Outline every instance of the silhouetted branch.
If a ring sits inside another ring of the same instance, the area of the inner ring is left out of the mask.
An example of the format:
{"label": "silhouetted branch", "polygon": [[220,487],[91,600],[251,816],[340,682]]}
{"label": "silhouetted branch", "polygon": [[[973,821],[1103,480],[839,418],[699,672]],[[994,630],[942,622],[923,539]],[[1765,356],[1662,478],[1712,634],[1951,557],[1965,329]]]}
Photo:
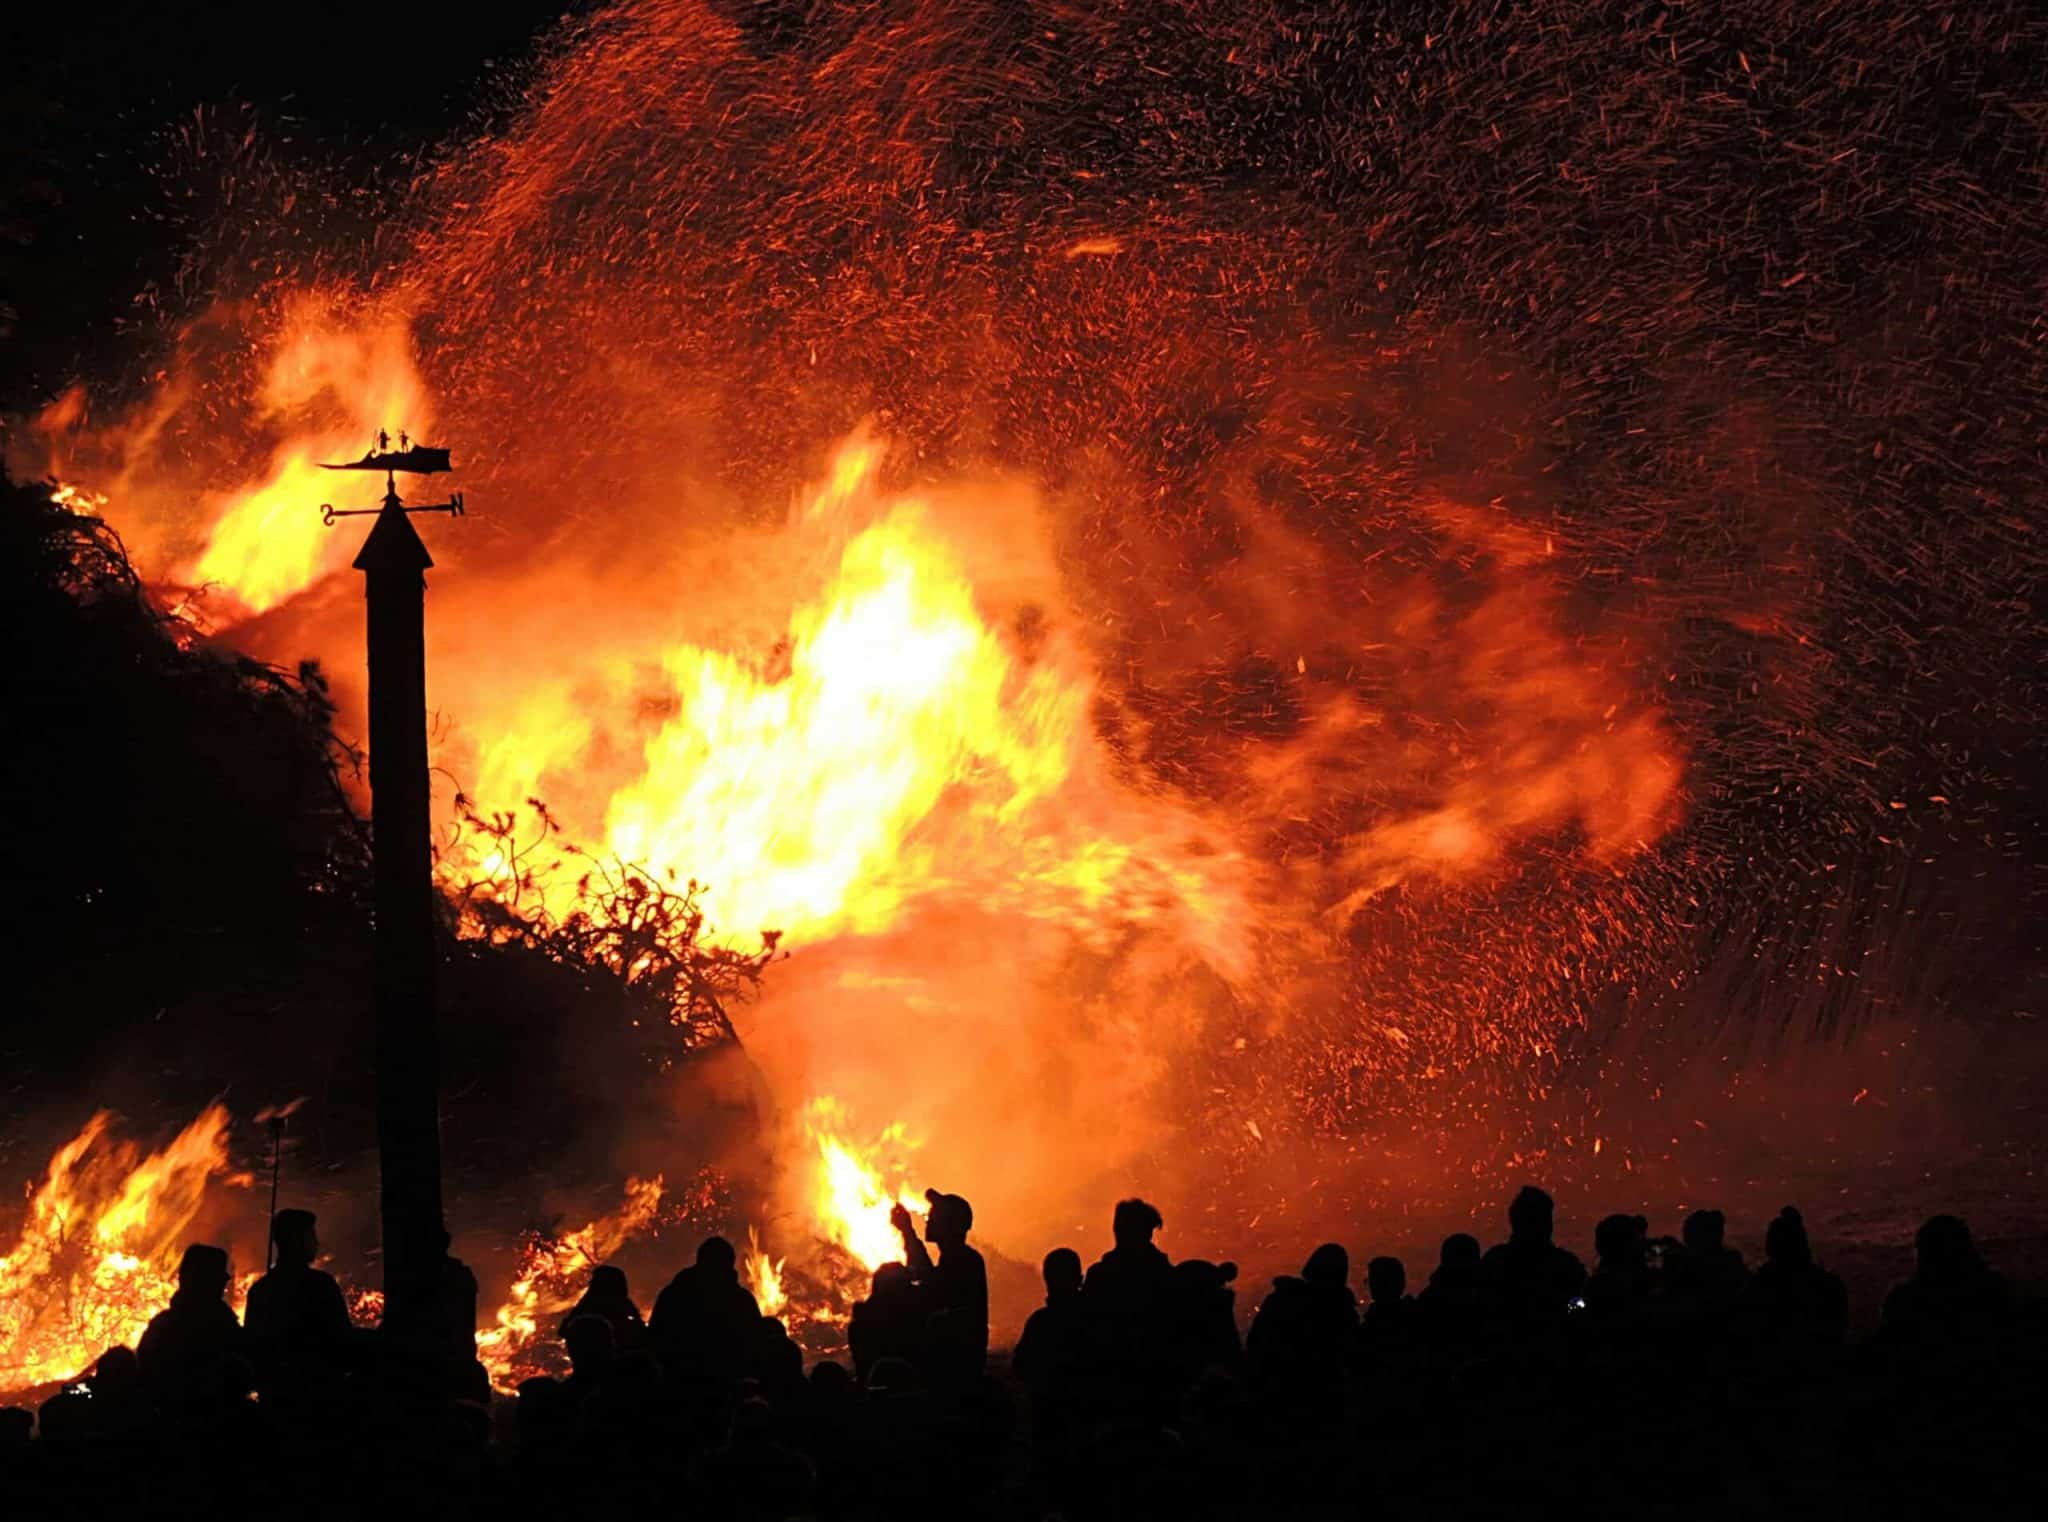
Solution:
{"label": "silhouetted branch", "polygon": [[[484,814],[465,795],[457,794],[458,836],[444,855],[489,863],[489,868],[447,889],[461,934],[497,945],[523,945],[567,967],[616,979],[626,994],[630,1018],[679,1030],[684,1050],[738,1040],[728,1012],[733,1003],[756,995],[767,967],[779,957],[780,931],[763,931],[760,948],[752,951],[704,940],[703,884],[617,860],[606,861],[561,837],[560,826],[541,800],[528,799],[539,832],[522,840],[516,814],[505,811]],[[566,896],[557,878],[571,859],[584,865]],[[674,1049],[660,1046],[649,1054],[658,1065],[672,1059]],[[551,901],[571,904],[564,913],[550,907]]]}

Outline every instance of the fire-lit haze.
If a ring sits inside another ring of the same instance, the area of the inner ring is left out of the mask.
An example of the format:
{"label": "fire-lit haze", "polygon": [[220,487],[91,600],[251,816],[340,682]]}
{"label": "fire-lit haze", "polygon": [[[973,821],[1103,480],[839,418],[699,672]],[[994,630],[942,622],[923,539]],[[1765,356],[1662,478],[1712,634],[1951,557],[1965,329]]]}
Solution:
{"label": "fire-lit haze", "polygon": [[[321,659],[359,736],[361,620],[349,524],[322,528],[319,505],[368,506],[381,479],[320,472],[390,432],[451,448],[471,516],[427,522],[429,692],[450,880],[509,870],[455,827],[451,779],[485,812],[547,804],[563,843],[700,883],[715,937],[790,950],[735,1021],[773,1099],[774,1181],[753,1209],[745,1272],[763,1301],[829,1323],[896,1242],[888,1211],[932,1186],[972,1197],[983,1241],[1028,1262],[1142,1187],[1201,1232],[1506,1160],[1593,1158],[1603,1098],[1553,1093],[1587,1026],[1687,1005],[1726,940],[1783,985],[1792,1022],[1875,943],[1859,909],[1833,915],[1833,864],[1858,851],[1903,863],[1908,834],[1953,804],[1935,748],[1886,743],[1858,662],[1884,664],[1894,699],[1931,679],[1894,585],[1918,482],[1891,473],[1904,423],[1846,378],[1871,355],[1797,336],[1852,323],[1851,272],[1793,236],[1741,260],[1655,219],[1717,216],[1718,181],[1622,143],[1678,128],[1664,98],[1747,143],[1732,96],[1661,80],[1668,38],[1552,30],[1527,80],[1495,78],[1470,34],[1400,36],[1225,4],[1139,23],[1126,9],[931,3],[848,13],[784,37],[687,0],[631,0],[563,30],[494,120],[387,195],[393,227],[371,245],[230,259],[251,232],[219,235],[218,289],[166,335],[150,381],[85,384],[11,431],[10,466],[56,477],[121,531],[159,596],[216,641],[270,660]],[[484,1344],[502,1383],[598,1260],[656,1216],[659,1178],[530,1249]],[[1950,541],[1924,552],[1922,608],[1981,599],[1953,567],[2013,552],[2009,522],[1957,485]],[[47,1374],[118,1321],[0,1327],[0,1364]],[[144,1235],[111,1225],[88,1277],[126,1253],[162,1272],[175,1209]],[[1777,944],[1755,906],[1778,902],[1864,939]],[[1802,307],[1763,363],[1753,294]],[[1605,231],[1593,173],[1656,211]],[[0,1284],[44,1272],[38,1226],[4,1262]],[[1542,102],[1563,93],[1586,135],[1561,146]],[[543,876],[546,909],[574,910],[574,864]],[[1871,977],[1862,1013],[1902,1014]],[[67,1152],[44,1191],[77,1192]]]}

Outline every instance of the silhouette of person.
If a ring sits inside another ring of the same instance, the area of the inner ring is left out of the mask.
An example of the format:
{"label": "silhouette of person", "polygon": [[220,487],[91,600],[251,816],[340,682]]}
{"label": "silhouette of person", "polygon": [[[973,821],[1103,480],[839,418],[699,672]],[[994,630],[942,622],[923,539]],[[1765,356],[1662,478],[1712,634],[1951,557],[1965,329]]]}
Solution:
{"label": "silhouette of person", "polygon": [[1912,1276],[1892,1289],[1882,1306],[1881,1333],[1892,1342],[1904,1337],[1951,1340],[1979,1336],[1997,1327],[2009,1307],[2010,1297],[2003,1278],[1979,1257],[1965,1221],[1944,1213],[1927,1219],[1916,1234],[1916,1267]]}
{"label": "silhouette of person", "polygon": [[917,1235],[910,1213],[900,1204],[892,1208],[891,1220],[904,1241],[907,1268],[922,1293],[927,1320],[926,1351],[929,1375],[936,1381],[950,1383],[979,1377],[985,1371],[989,1333],[988,1291],[985,1260],[966,1240],[973,1219],[971,1204],[963,1197],[927,1188],[928,1211],[924,1236],[940,1253],[935,1264]]}
{"label": "silhouette of person", "polygon": [[1795,1333],[1822,1342],[1841,1342],[1847,1331],[1847,1298],[1841,1279],[1816,1264],[1801,1213],[1787,1205],[1770,1224],[1766,1232],[1766,1261],[1751,1278],[1742,1304],[1757,1335],[1776,1339]]}
{"label": "silhouette of person", "polygon": [[1413,1336],[1420,1317],[1420,1310],[1414,1298],[1408,1295],[1405,1265],[1399,1258],[1385,1255],[1372,1258],[1367,1265],[1366,1284],[1368,1303],[1360,1319],[1361,1341],[1366,1345],[1407,1339]]}
{"label": "silhouette of person", "polygon": [[160,1406],[213,1400],[221,1388],[227,1363],[245,1356],[244,1330],[223,1298],[231,1278],[227,1252],[216,1246],[194,1243],[185,1249],[178,1271],[178,1286],[168,1307],[150,1321],[137,1346],[137,1357],[145,1387]]}
{"label": "silhouette of person", "polygon": [[1087,1271],[1082,1288],[1094,1306],[1110,1314],[1142,1320],[1153,1316],[1171,1288],[1171,1260],[1151,1239],[1164,1223],[1158,1209],[1140,1198],[1119,1201],[1113,1215],[1114,1246]]}
{"label": "silhouette of person", "polygon": [[1027,1320],[1012,1355],[1011,1366],[1021,1382],[1039,1404],[1042,1414],[1069,1395],[1083,1363],[1087,1338],[1087,1318],[1082,1302],[1083,1270],[1079,1254],[1069,1248],[1056,1248],[1046,1255],[1041,1266],[1046,1293],[1045,1302]]}
{"label": "silhouette of person", "polygon": [[1674,1293],[1704,1310],[1723,1310],[1735,1304],[1750,1277],[1740,1252],[1725,1245],[1725,1215],[1717,1210],[1698,1210],[1687,1215],[1682,1228],[1683,1251],[1673,1256],[1666,1267],[1667,1284]]}
{"label": "silhouette of person", "polygon": [[1416,1301],[1430,1340],[1456,1352],[1468,1351],[1492,1335],[1497,1299],[1483,1272],[1481,1245],[1471,1234],[1457,1233],[1445,1238],[1440,1247],[1439,1262]]}
{"label": "silhouette of person", "polygon": [[1343,1366],[1350,1349],[1358,1321],[1355,1297],[1348,1284],[1349,1258],[1341,1244],[1324,1243],[1310,1254],[1298,1276],[1280,1276],[1259,1308],[1246,1335],[1246,1355],[1261,1389],[1289,1404],[1320,1405],[1341,1396]]}
{"label": "silhouette of person", "polygon": [[736,1253],[730,1241],[714,1235],[700,1245],[693,1265],[678,1272],[657,1298],[648,1328],[653,1351],[671,1377],[714,1382],[734,1382],[745,1372],[760,1317],[759,1304],[738,1278]]}
{"label": "silhouette of person", "polygon": [[1243,1349],[1236,1326],[1234,1282],[1238,1271],[1235,1262],[1218,1263],[1203,1259],[1186,1259],[1173,1264],[1166,1316],[1168,1347],[1175,1373],[1184,1385],[1210,1375],[1234,1376],[1241,1372]]}
{"label": "silhouette of person", "polygon": [[245,1311],[245,1326],[261,1393],[266,1400],[289,1400],[337,1382],[348,1370],[354,1332],[342,1293],[334,1278],[313,1266],[319,1254],[316,1216],[306,1210],[288,1209],[277,1213],[270,1232],[276,1251],[276,1264],[250,1288]]}
{"label": "silhouette of person", "polygon": [[1406,1267],[1399,1258],[1384,1255],[1372,1258],[1367,1265],[1365,1284],[1367,1299],[1352,1345],[1354,1370],[1364,1379],[1376,1382],[1381,1398],[1396,1383],[1403,1386],[1415,1371],[1425,1344],[1424,1313],[1415,1299],[1407,1294]]}
{"label": "silhouette of person", "polygon": [[815,1470],[807,1457],[775,1439],[773,1413],[769,1403],[757,1396],[740,1401],[734,1412],[726,1442],[704,1454],[694,1467],[697,1484],[715,1516],[781,1518],[804,1512],[815,1483]]}
{"label": "silhouette of person", "polygon": [[571,1375],[563,1382],[566,1390],[576,1399],[586,1402],[603,1389],[609,1380],[618,1358],[610,1321],[598,1313],[571,1317],[562,1330],[562,1338],[571,1362]]}
{"label": "silhouette of person", "polygon": [[1142,1198],[1128,1198],[1115,1205],[1112,1228],[1115,1245],[1091,1266],[1083,1280],[1083,1301],[1093,1327],[1095,1361],[1104,1373],[1148,1385],[1172,1375],[1165,1323],[1172,1286],[1172,1262],[1151,1238],[1164,1225],[1160,1211]]}
{"label": "silhouette of person", "polygon": [[1615,1214],[1604,1217],[1595,1230],[1596,1267],[1585,1283],[1583,1294],[1589,1312],[1599,1316],[1623,1314],[1639,1309],[1650,1290],[1647,1255],[1647,1219],[1638,1215]]}
{"label": "silhouette of person", "polygon": [[924,1345],[924,1306],[907,1265],[892,1262],[881,1265],[874,1273],[869,1296],[855,1306],[849,1324],[849,1349],[857,1381],[864,1387],[870,1385],[875,1369],[886,1359],[921,1365]]}
{"label": "silhouette of person", "polygon": [[479,1288],[474,1274],[463,1261],[451,1254],[452,1238],[444,1228],[436,1234],[440,1253],[435,1268],[435,1299],[436,1313],[448,1360],[451,1391],[456,1398],[489,1404],[490,1394],[489,1378],[476,1356],[476,1328]]}
{"label": "silhouette of person", "polygon": [[86,1383],[90,1391],[95,1431],[101,1437],[123,1437],[139,1435],[149,1424],[149,1402],[137,1354],[126,1346],[116,1345],[105,1350],[97,1361],[93,1373]]}
{"label": "silhouette of person", "polygon": [[750,1374],[774,1408],[780,1410],[802,1390],[805,1379],[802,1350],[789,1336],[781,1319],[763,1314],[758,1318],[749,1349]]}
{"label": "silhouette of person", "polygon": [[1503,1313],[1518,1327],[1528,1329],[1544,1326],[1561,1317],[1585,1284],[1585,1268],[1575,1255],[1553,1243],[1555,1201],[1539,1187],[1524,1186],[1509,1206],[1510,1239],[1488,1250],[1481,1262],[1482,1276],[1499,1298]]}
{"label": "silhouette of person", "polygon": [[585,1292],[563,1320],[564,1336],[569,1322],[582,1315],[598,1315],[611,1326],[615,1348],[622,1353],[645,1346],[647,1330],[640,1312],[631,1297],[627,1278],[623,1271],[611,1265],[600,1265],[592,1270]]}

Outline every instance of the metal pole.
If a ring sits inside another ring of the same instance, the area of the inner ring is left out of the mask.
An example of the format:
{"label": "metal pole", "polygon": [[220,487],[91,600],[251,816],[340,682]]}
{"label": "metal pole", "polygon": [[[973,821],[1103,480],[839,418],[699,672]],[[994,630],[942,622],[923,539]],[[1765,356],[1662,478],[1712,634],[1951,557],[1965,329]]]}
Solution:
{"label": "metal pole", "polygon": [[266,1273],[275,1266],[275,1242],[274,1231],[279,1193],[279,1183],[281,1171],[281,1145],[286,1123],[285,1115],[281,1113],[272,1116],[269,1122],[273,1144],[273,1169],[272,1188],[270,1193],[269,1216],[266,1232]]}

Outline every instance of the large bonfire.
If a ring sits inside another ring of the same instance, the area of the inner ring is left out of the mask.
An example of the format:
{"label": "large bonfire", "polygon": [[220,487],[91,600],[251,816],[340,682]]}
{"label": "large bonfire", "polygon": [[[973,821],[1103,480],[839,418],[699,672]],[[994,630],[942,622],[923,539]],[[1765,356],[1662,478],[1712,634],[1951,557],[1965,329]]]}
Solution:
{"label": "large bonfire", "polygon": [[[1824,78],[1784,88],[1833,123],[1786,168],[1728,177],[1675,140],[1694,131],[1728,154],[1760,153],[1750,55],[1675,12],[1621,35],[1561,4],[1527,27],[1526,84],[1471,51],[1508,51],[1484,7],[1409,37],[1326,15],[1278,26],[1269,8],[908,5],[769,34],[692,0],[630,0],[565,29],[493,134],[446,149],[372,247],[310,251],[220,233],[219,290],[169,332],[155,382],[112,399],[78,388],[14,430],[9,461],[120,528],[158,599],[196,640],[353,673],[361,648],[350,535],[321,526],[333,461],[398,428],[453,446],[476,516],[435,536],[428,650],[444,828],[441,871],[471,933],[577,923],[620,879],[682,893],[707,944],[790,951],[754,1003],[719,1009],[710,1037],[737,1034],[775,1095],[776,1181],[748,1209],[747,1271],[762,1304],[828,1329],[895,1244],[890,1206],[960,1186],[1004,1245],[1030,1256],[1137,1174],[1167,1193],[1206,1169],[1246,1189],[1242,1219],[1362,1175],[1358,1138],[1418,1120],[1446,1173],[1486,1156],[1595,1155],[1600,1097],[1536,1142],[1490,1095],[1548,1095],[1577,1032],[1604,1013],[1688,1000],[1720,939],[1832,1020],[1877,932],[1831,876],[1850,843],[1891,863],[1920,815],[1948,805],[1946,751],[1904,743],[1850,675],[1863,662],[1925,699],[1968,607],[2017,632],[2015,607],[1949,564],[2018,564],[2020,539],[1991,484],[1942,486],[1951,534],[1936,555],[1909,530],[1955,434],[1868,382],[1853,327],[1865,240],[1843,202],[1906,195],[1916,175],[1867,167],[1885,134]],[[58,1154],[5,1268],[0,1368],[61,1378],[156,1300],[197,1187],[227,1172],[221,1116],[172,1143],[182,1172],[109,1150],[100,1119]],[[617,1210],[531,1242],[483,1344],[501,1383],[528,1368],[586,1268],[661,1221],[663,1179],[635,1177]],[[1762,218],[1729,185],[1817,180]],[[291,224],[298,185],[226,161]],[[1924,271],[1925,321],[1966,296]],[[1820,60],[1856,28],[1837,17],[1801,56]],[[1875,594],[1913,563],[1921,602]],[[360,692],[344,679],[340,726],[358,731]]]}

